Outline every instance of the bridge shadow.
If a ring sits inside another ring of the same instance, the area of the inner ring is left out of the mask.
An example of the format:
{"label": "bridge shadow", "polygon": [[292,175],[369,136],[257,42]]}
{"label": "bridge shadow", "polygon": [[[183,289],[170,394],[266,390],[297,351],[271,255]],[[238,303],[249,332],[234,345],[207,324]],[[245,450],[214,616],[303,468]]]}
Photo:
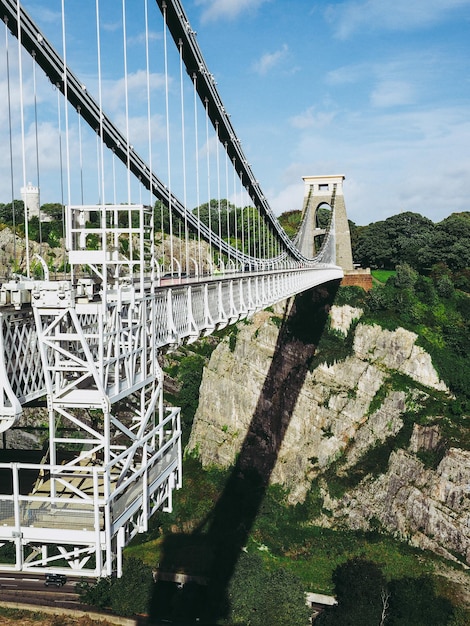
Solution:
{"label": "bridge shadow", "polygon": [[[286,306],[273,358],[247,433],[236,462],[228,478],[223,491],[208,517],[190,535],[174,534],[165,538],[159,572],[181,571],[204,575],[207,581],[205,585],[198,584],[195,576],[192,583],[177,586],[173,583],[160,581],[156,584],[149,613],[151,623],[157,625],[162,618],[183,625],[196,623],[210,625],[228,616],[229,608],[227,590],[242,550],[246,544],[261,506],[301,389],[325,326],[329,311],[340,282],[334,281],[298,295]],[[206,564],[204,570],[194,570],[194,554],[199,555],[198,562]]]}

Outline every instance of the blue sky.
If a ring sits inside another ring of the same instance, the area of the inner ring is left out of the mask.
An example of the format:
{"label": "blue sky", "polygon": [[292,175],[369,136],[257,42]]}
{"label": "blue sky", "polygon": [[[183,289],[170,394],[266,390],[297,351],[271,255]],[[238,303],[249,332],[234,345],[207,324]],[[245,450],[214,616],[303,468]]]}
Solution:
{"label": "blue sky", "polygon": [[361,225],[404,211],[416,211],[437,222],[453,211],[470,210],[470,2],[466,0],[360,0],[341,2],[319,2],[312,0],[197,0],[188,4],[187,11],[195,22],[200,43],[219,83],[219,88],[263,189],[276,211],[300,201],[303,191],[299,183],[303,174],[345,174],[345,199],[350,219]]}
{"label": "blue sky", "polygon": [[[253,170],[275,213],[301,208],[304,193],[302,175],[345,174],[344,192],[349,217],[358,224],[367,224],[403,211],[416,211],[437,222],[454,211],[470,210],[469,193],[470,169],[470,0],[348,0],[341,2],[306,0],[190,0],[182,1],[206,61]],[[69,67],[84,80],[89,90],[96,93],[96,64],[94,28],[91,17],[96,2],[89,0],[66,0]],[[102,37],[105,107],[123,127],[123,81],[120,77],[119,40],[122,36],[118,1],[102,0]],[[142,2],[130,0],[127,23],[129,80],[135,92],[129,103],[130,125],[137,143],[145,137],[145,126],[139,104],[145,91],[142,79]],[[60,0],[30,0],[23,4],[61,51]],[[161,50],[162,34],[159,10],[150,2],[151,52]],[[49,176],[53,178],[54,166],[44,164],[41,184],[42,202],[52,201],[58,193],[48,188]],[[48,157],[55,149],[46,145],[51,136],[46,113],[40,115],[41,150]],[[164,80],[159,67],[152,70],[152,91],[161,96]],[[154,110],[155,137],[163,141],[165,133],[163,116]],[[176,86],[179,79],[177,64],[170,64],[170,84]],[[165,180],[168,166],[154,158],[154,163]],[[40,101],[49,99],[50,84],[40,87]],[[0,183],[1,201],[7,201],[8,184]],[[26,118],[26,127],[31,132],[31,108]],[[3,179],[8,167],[4,154]],[[0,76],[2,90],[5,84],[4,72]],[[179,174],[172,173],[175,188]]]}

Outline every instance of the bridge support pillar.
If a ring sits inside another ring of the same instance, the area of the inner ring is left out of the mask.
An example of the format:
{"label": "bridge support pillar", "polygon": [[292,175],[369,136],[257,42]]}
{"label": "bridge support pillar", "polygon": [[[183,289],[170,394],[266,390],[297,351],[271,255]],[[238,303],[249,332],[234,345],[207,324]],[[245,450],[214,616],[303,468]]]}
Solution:
{"label": "bridge support pillar", "polygon": [[313,256],[315,249],[314,237],[324,234],[325,230],[317,227],[317,210],[324,205],[330,209],[334,205],[335,217],[336,264],[346,271],[353,271],[353,264],[350,233],[343,192],[344,175],[327,175],[325,176],[304,176],[305,192],[303,212],[309,212],[309,217],[305,228],[306,232],[302,242],[302,252],[307,256]]}

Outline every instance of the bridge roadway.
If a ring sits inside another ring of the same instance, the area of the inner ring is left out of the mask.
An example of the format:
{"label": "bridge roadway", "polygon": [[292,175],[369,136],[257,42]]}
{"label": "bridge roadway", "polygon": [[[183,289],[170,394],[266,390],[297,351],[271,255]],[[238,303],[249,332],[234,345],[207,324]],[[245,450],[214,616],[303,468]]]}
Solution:
{"label": "bridge roadway", "polygon": [[[163,351],[200,338],[300,292],[326,282],[342,279],[342,268],[321,263],[316,268],[299,268],[267,271],[263,273],[234,272],[212,277],[164,277],[157,280],[155,290],[145,296],[147,304],[155,307],[157,317],[154,338],[154,348]],[[99,294],[94,293],[93,287],[86,283],[73,287],[69,281],[15,281],[3,285],[0,295],[0,317],[3,360],[0,354],[0,383],[3,387],[3,407],[0,406],[0,430],[11,427],[21,411],[19,405],[30,403],[44,396],[46,392],[33,313],[34,306],[41,304],[44,291],[53,286],[60,299],[66,292],[71,294],[69,304],[83,320],[83,333],[96,332],[97,317],[108,314],[111,322],[115,319],[112,312],[118,305],[121,320],[134,307],[136,295],[134,287],[125,284],[107,290],[107,302],[103,302]],[[119,392],[110,384],[107,391],[111,398]],[[103,321],[105,329],[109,322]]]}

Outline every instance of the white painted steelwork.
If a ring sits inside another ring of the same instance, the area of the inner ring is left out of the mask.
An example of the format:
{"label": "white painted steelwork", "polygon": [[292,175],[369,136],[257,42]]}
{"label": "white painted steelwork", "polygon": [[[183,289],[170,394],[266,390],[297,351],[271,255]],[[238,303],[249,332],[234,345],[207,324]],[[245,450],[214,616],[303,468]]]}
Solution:
{"label": "white painted steelwork", "polygon": [[[181,485],[181,430],[179,409],[163,405],[163,375],[158,359],[162,352],[209,334],[302,291],[342,277],[342,271],[335,263],[335,230],[333,222],[317,257],[303,254],[278,224],[249,167],[211,77],[206,70],[201,54],[179,1],[160,2],[193,84],[242,185],[255,205],[240,233],[223,238],[175,196],[102,109],[101,97],[95,100],[66,64],[59,54],[16,0],[0,0],[4,26],[29,54],[79,117],[96,133],[99,154],[107,147],[150,194],[150,201],[161,200],[172,220],[176,217],[185,225],[184,243],[199,243],[198,251],[177,255],[170,226],[170,253],[165,253],[163,231],[160,240],[164,253],[156,258],[153,208],[131,203],[130,184],[127,204],[72,205],[71,194],[73,167],[65,167],[69,200],[66,215],[67,276],[50,281],[47,263],[39,257],[45,280],[14,276],[0,288],[0,433],[12,427],[26,404],[45,398],[47,406],[47,448],[41,461],[0,463],[0,570],[74,572],[83,576],[96,577],[122,572],[122,549],[136,533],[147,530],[148,519],[159,508],[171,510],[173,490]],[[104,196],[105,160],[97,157],[101,189],[99,196]],[[13,558],[8,560],[8,546],[13,547]],[[163,266],[173,274],[165,278]]]}
{"label": "white painted steelwork", "polygon": [[[93,207],[100,215],[96,223],[106,227],[90,227],[81,219],[88,207],[69,207],[69,252],[73,278],[68,281],[35,281],[30,289],[34,320],[29,309],[3,313],[3,348],[0,369],[4,401],[1,414],[3,427],[10,427],[21,411],[21,404],[45,394],[47,398],[49,430],[49,451],[43,464],[0,464],[11,492],[0,495],[0,543],[12,542],[15,546],[15,570],[65,571],[69,568],[86,576],[102,576],[121,571],[122,549],[133,535],[147,529],[147,520],[158,507],[172,508],[172,491],[181,485],[181,436],[179,410],[163,407],[163,376],[156,354],[210,333],[299,292],[343,276],[339,267],[319,264],[316,269],[299,267],[249,274],[237,273],[205,278],[157,278],[151,244],[153,233],[145,206]],[[25,474],[35,475],[34,488],[26,494],[22,485]],[[89,271],[89,278],[80,278],[85,268]],[[328,243],[334,248],[334,233]],[[88,250],[87,244],[99,249]]]}
{"label": "white painted steelwork", "polygon": [[[141,205],[92,207],[99,217],[92,228],[86,227],[84,207],[68,207],[69,256],[72,267],[72,280],[54,281],[35,281],[30,289],[33,315],[30,309],[5,315],[2,337],[4,342],[0,363],[4,402],[2,419],[7,428],[19,414],[21,404],[43,394],[47,398],[49,433],[47,454],[41,464],[0,464],[4,485],[10,485],[0,496],[0,544],[10,542],[15,545],[14,569],[39,571],[72,569],[82,575],[94,577],[121,573],[122,549],[134,534],[146,530],[149,517],[160,507],[172,508],[172,490],[181,486],[181,433],[179,409],[165,407],[163,403],[163,374],[158,363],[156,337],[160,334],[154,271],[152,212]],[[89,278],[76,278],[87,267]]]}
{"label": "white painted steelwork", "polygon": [[38,357],[37,334],[31,309],[24,311],[12,310],[6,307],[0,313],[0,432],[3,432],[12,426],[22,413],[21,405],[39,398],[43,396],[45,389],[42,365]]}

